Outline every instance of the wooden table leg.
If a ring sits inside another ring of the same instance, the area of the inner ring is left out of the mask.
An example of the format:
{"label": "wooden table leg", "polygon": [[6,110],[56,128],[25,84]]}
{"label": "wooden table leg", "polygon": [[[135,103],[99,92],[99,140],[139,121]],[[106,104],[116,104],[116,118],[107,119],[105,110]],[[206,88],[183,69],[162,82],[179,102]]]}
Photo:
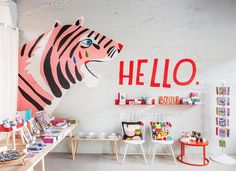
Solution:
{"label": "wooden table leg", "polygon": [[72,158],[74,161],[74,143],[71,137],[69,140],[71,145],[71,150]]}
{"label": "wooden table leg", "polygon": [[7,147],[9,147],[9,143],[11,136],[12,132],[8,132],[7,135],[7,140],[6,144],[7,142]]}
{"label": "wooden table leg", "polygon": [[76,140],[75,143],[75,156],[77,156],[78,152],[79,140]]}
{"label": "wooden table leg", "polygon": [[13,147],[14,151],[16,148],[16,141],[15,137],[16,139],[15,134],[16,133],[13,129],[12,135],[13,143]]}
{"label": "wooden table leg", "polygon": [[116,159],[118,161],[119,160],[118,153],[117,141],[115,139],[114,144],[115,148],[114,146],[115,151]]}
{"label": "wooden table leg", "polygon": [[43,157],[40,162],[41,166],[41,171],[45,171],[45,162],[44,157]]}
{"label": "wooden table leg", "polygon": [[76,141],[75,140],[71,140],[71,144],[72,154],[72,158],[74,161],[75,157],[75,145]]}
{"label": "wooden table leg", "polygon": [[25,145],[25,143],[23,135],[24,134],[22,128],[20,131],[20,135],[22,143]]}

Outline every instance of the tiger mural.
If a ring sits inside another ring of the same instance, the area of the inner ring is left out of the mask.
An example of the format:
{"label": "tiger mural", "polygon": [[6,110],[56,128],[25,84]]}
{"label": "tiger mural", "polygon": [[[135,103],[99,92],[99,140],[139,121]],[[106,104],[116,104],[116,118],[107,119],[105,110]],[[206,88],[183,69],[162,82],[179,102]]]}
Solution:
{"label": "tiger mural", "polygon": [[115,58],[119,54],[122,49],[123,45],[97,32],[83,26],[83,18],[79,18],[73,25],[63,25],[58,22],[56,22],[53,28],[49,31],[40,35],[37,39],[30,41],[22,46],[19,51],[19,62],[18,85],[18,110],[22,110],[31,109],[33,115],[36,111],[45,110],[49,113],[53,112],[65,94],[70,88],[73,85],[83,81],[88,87],[95,86],[98,82],[99,78],[89,67],[88,63],[95,63],[108,62]]}

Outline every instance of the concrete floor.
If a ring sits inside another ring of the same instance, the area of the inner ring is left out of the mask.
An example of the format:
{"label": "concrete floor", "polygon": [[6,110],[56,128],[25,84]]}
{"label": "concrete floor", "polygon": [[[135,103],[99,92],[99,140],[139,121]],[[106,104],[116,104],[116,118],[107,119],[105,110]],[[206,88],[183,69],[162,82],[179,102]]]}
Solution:
{"label": "concrete floor", "polygon": [[[70,155],[66,154],[58,153],[51,153],[47,155],[45,162],[46,166],[46,171],[139,171],[148,170],[171,171],[202,171],[200,170],[207,171],[232,171],[236,170],[236,165],[226,165],[220,164],[210,161],[209,165],[204,167],[199,167],[189,166],[181,163],[177,161],[176,166],[170,156],[157,156],[153,164],[144,164],[143,158],[138,155],[128,155],[124,164],[119,161],[115,161],[114,156],[112,155],[90,154],[81,154],[77,156],[75,160],[72,160]],[[197,156],[196,159],[191,157],[191,161],[197,161]],[[150,163],[150,158],[148,158],[148,162]],[[35,170],[38,171],[37,167]]]}

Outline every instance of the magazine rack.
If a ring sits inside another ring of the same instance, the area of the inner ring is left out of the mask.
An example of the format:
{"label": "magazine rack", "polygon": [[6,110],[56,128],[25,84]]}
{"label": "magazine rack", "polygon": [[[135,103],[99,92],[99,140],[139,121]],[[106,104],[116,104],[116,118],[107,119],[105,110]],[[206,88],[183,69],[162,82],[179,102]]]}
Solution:
{"label": "magazine rack", "polygon": [[220,155],[211,156],[210,159],[216,162],[224,164],[236,164],[236,160],[224,153],[224,148],[226,148],[226,139],[230,137],[229,121],[230,115],[230,96],[229,98],[230,92],[230,87],[225,86],[225,83],[221,83],[223,84],[219,87],[216,87],[216,92],[217,96],[216,101],[217,99],[216,116],[216,135],[218,138],[219,142],[219,146],[220,146],[222,150]]}

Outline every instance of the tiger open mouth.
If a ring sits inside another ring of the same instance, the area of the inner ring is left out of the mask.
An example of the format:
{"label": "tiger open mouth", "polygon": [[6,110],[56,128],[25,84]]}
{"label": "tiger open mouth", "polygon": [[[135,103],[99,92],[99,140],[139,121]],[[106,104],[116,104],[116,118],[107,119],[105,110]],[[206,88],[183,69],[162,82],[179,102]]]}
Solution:
{"label": "tiger open mouth", "polygon": [[98,79],[99,78],[97,73],[96,75],[94,72],[94,71],[91,70],[90,66],[87,65],[90,63],[96,63],[94,62],[99,63],[103,62],[105,61],[95,60],[89,60],[91,61],[86,61],[85,64],[86,69],[88,70],[90,74],[94,76],[94,77]]}
{"label": "tiger open mouth", "polygon": [[[120,54],[120,50],[116,49],[114,46],[109,49],[108,50],[107,54],[108,54],[107,58],[106,58],[103,60],[90,60],[85,62],[85,67],[90,74],[96,78],[99,79],[100,73],[97,72],[97,71],[99,68],[96,67],[95,69],[92,68],[93,63],[94,64],[96,65],[96,63],[102,63],[107,64],[107,62],[111,61],[113,57],[114,58],[119,52]],[[101,69],[104,68],[100,66],[100,70]],[[96,69],[96,73],[95,73],[94,69],[95,71]]]}

